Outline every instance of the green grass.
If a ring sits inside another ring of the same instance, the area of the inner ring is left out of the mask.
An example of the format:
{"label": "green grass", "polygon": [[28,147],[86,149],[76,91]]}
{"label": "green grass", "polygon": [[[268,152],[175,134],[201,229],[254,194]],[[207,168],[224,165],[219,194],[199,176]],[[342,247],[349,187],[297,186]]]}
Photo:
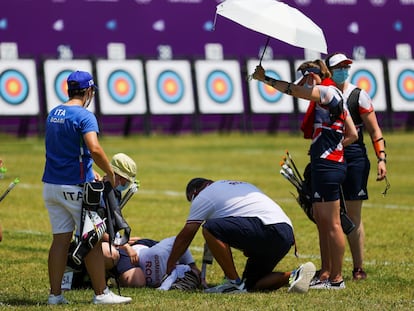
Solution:
{"label": "green grass", "polygon": [[[236,133],[221,135],[212,133],[198,136],[188,134],[177,136],[133,136],[128,138],[105,136],[100,140],[109,157],[118,152],[125,152],[137,161],[141,188],[125,208],[124,214],[135,235],[159,239],[177,234],[184,223],[189,206],[185,199],[184,189],[187,182],[191,177],[201,176],[213,179],[240,179],[254,183],[281,204],[293,221],[300,259],[295,258],[292,250],[276,269],[287,272],[303,262],[311,260],[318,266],[320,262],[316,228],[306,217],[290,194],[294,189],[279,173],[279,161],[288,148],[302,170],[307,163],[308,141],[303,140],[299,134],[281,134],[269,135],[262,133],[247,135]],[[95,307],[91,304],[92,290],[69,291],[65,295],[72,305],[57,308],[64,310],[203,310],[414,310],[414,219],[412,202],[414,185],[412,158],[414,140],[411,133],[386,133],[390,190],[385,198],[381,194],[386,184],[382,182],[375,182],[375,160],[371,157],[373,165],[369,184],[370,200],[365,203],[363,213],[366,231],[366,268],[369,278],[363,282],[351,282],[352,263],[348,246],[345,254],[344,273],[347,289],[342,291],[311,291],[304,295],[288,294],[286,288],[274,292],[239,295],[208,295],[200,293],[161,292],[151,289],[122,289],[122,294],[133,297],[133,305],[125,306]],[[43,205],[41,177],[44,163],[44,147],[42,138],[32,137],[21,139],[0,135],[1,143],[0,156],[8,169],[5,179],[0,180],[1,193],[15,177],[19,177],[21,181],[0,204],[0,222],[3,228],[3,240],[0,244],[0,310],[42,310],[53,309],[45,304],[48,293],[47,256],[51,238],[50,227],[47,213]],[[200,265],[203,242],[200,231],[190,249]],[[208,270],[208,282],[219,283],[223,274],[215,262]],[[238,270],[242,271],[245,258],[235,250],[235,260]],[[368,146],[370,155],[373,156],[372,146]]]}

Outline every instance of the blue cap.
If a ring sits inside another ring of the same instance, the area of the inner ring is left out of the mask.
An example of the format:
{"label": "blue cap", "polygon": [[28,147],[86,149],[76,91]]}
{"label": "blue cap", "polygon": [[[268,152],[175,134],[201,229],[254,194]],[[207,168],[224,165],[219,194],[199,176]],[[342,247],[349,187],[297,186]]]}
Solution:
{"label": "blue cap", "polygon": [[68,90],[76,90],[85,89],[91,87],[97,88],[97,87],[94,83],[94,81],[92,75],[87,72],[81,71],[76,71],[71,73],[67,79]]}

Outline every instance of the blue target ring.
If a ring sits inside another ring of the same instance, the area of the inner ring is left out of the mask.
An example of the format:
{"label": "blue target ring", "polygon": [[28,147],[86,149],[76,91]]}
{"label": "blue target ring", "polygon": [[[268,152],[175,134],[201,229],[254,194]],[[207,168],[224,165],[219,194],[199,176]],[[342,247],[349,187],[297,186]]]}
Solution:
{"label": "blue target ring", "polygon": [[[282,97],[283,93],[268,85],[264,83],[259,83],[258,81],[257,85],[258,91],[261,97],[267,102],[273,104],[273,103],[277,103]],[[281,80],[281,79],[280,75],[276,72],[272,70],[267,70],[265,74],[268,76],[277,80]]]}
{"label": "blue target ring", "polygon": [[66,102],[68,99],[67,83],[67,79],[72,72],[72,70],[63,70],[58,73],[55,78],[54,83],[54,90],[56,95],[60,101],[61,102]]}
{"label": "blue target ring", "polygon": [[397,88],[400,94],[405,100],[410,101],[414,101],[414,70],[410,69],[404,69],[399,75],[397,79]]}
{"label": "blue target ring", "polygon": [[157,89],[158,93],[162,99],[167,103],[171,104],[175,104],[179,102],[183,98],[185,89],[183,81],[181,77],[175,72],[170,70],[167,70],[162,72],[159,76],[157,80]]}
{"label": "blue target ring", "polygon": [[0,97],[8,104],[17,106],[24,102],[27,98],[29,93],[29,85],[27,80],[25,76],[19,71],[12,69],[3,72],[0,76]]}
{"label": "blue target ring", "polygon": [[375,77],[373,73],[368,70],[364,69],[359,69],[361,70],[357,70],[352,76],[351,79],[351,83],[362,89],[366,91],[371,98],[374,98],[377,93],[378,87],[378,85]]}
{"label": "blue target ring", "polygon": [[109,75],[107,82],[107,88],[109,94],[113,100],[120,104],[127,104],[131,102],[134,98],[136,94],[136,88],[134,80],[132,76],[127,72],[123,70],[116,70]]}
{"label": "blue target ring", "polygon": [[218,103],[222,104],[229,101],[233,95],[234,89],[232,81],[228,74],[221,70],[215,70],[210,73],[207,78],[206,83],[206,87],[207,93],[211,99]]}

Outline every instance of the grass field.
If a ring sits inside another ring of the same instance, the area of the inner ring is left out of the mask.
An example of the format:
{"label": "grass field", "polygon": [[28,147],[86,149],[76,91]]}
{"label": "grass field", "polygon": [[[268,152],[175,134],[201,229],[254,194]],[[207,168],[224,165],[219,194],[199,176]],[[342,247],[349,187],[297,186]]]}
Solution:
{"label": "grass field", "polygon": [[[276,310],[414,310],[414,209],[413,205],[414,179],[412,157],[414,146],[413,133],[386,133],[390,190],[385,198],[381,194],[386,184],[382,182],[375,182],[375,162],[372,147],[368,146],[373,165],[369,186],[370,199],[364,206],[363,215],[366,231],[366,267],[368,279],[362,282],[351,282],[352,263],[348,246],[345,254],[344,273],[347,289],[340,291],[310,291],[306,294],[288,294],[286,288],[268,293],[252,293],[240,295],[208,295],[201,293],[161,292],[151,289],[122,289],[122,294],[133,297],[133,303],[128,306],[97,307],[91,304],[92,290],[68,291],[65,296],[71,302],[71,306],[60,306],[60,310]],[[215,179],[239,179],[254,183],[273,198],[282,206],[293,221],[300,258],[295,258],[293,249],[278,266],[276,270],[287,271],[310,259],[317,267],[320,263],[316,228],[306,217],[290,193],[295,190],[279,173],[279,162],[287,148],[294,157],[299,167],[303,168],[307,163],[308,142],[303,140],[299,134],[255,134],[247,135],[236,133],[221,135],[212,133],[203,135],[110,137],[105,136],[100,140],[109,157],[118,152],[126,152],[138,163],[141,188],[124,210],[124,214],[135,235],[157,239],[176,235],[184,223],[189,207],[184,195],[184,188],[190,178],[200,176]],[[0,310],[43,310],[52,309],[45,304],[48,295],[47,256],[51,238],[50,227],[47,213],[43,205],[41,177],[44,163],[44,147],[42,138],[32,137],[22,139],[1,135],[0,156],[8,170],[4,179],[0,181],[0,192],[4,191],[15,177],[19,177],[21,181],[0,204],[0,222],[3,228],[3,240],[0,244]],[[200,231],[191,247],[194,257],[201,266],[203,240]],[[208,280],[210,284],[220,283],[223,274],[215,262],[208,270]],[[241,274],[245,257],[235,250],[235,262]]]}

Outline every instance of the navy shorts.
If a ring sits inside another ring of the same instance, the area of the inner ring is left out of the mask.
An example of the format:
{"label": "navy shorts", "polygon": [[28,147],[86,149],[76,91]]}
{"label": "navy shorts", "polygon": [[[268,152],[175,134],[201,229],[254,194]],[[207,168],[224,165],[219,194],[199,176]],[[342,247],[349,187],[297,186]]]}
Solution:
{"label": "navy shorts", "polygon": [[343,189],[345,200],[368,200],[368,193],[367,186],[370,169],[370,164],[369,160],[366,156],[358,157],[347,159],[347,169],[346,178],[343,184]]}
{"label": "navy shorts", "polygon": [[313,159],[311,162],[311,173],[312,177],[311,181],[312,185],[312,202],[326,202],[335,201],[340,199],[340,186],[345,179],[346,173],[347,164],[324,159]]}
{"label": "navy shorts", "polygon": [[231,247],[243,251],[244,255],[248,257],[242,277],[245,281],[247,290],[253,289],[258,280],[271,273],[276,266],[285,256],[289,251],[294,242],[294,236],[292,227],[286,223],[282,223],[269,225],[264,225],[260,219],[256,217],[225,217],[227,218],[210,219],[205,222],[203,227],[219,240],[227,244]]}

